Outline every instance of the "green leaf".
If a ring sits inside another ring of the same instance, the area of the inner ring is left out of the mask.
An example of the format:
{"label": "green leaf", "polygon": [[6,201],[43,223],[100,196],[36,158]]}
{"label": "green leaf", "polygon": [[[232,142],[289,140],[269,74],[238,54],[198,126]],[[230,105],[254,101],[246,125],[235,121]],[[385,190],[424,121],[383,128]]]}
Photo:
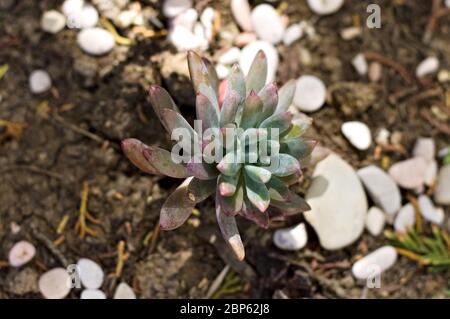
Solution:
{"label": "green leaf", "polygon": [[245,97],[245,80],[241,70],[237,64],[233,66],[233,67],[229,76],[227,80],[228,84],[221,110],[221,127],[229,123],[234,123],[236,120],[236,116],[238,109]]}
{"label": "green leaf", "polygon": [[209,78],[210,83],[216,93],[216,96],[218,96],[218,92],[220,81],[218,77],[214,66],[211,62],[211,61],[206,58],[202,57],[202,60],[206,67],[208,72]]}
{"label": "green leaf", "polygon": [[298,159],[301,159],[311,155],[312,152],[315,146],[317,145],[318,141],[314,139],[310,139],[298,138],[296,139],[292,139],[285,142],[285,144],[289,151],[287,152],[290,154],[294,157]]}
{"label": "green leaf", "polygon": [[228,216],[234,216],[238,214],[242,209],[244,196],[244,192],[243,187],[241,183],[237,183],[236,190],[232,196],[224,197],[226,196],[221,196],[219,192],[218,197],[218,199],[221,207],[224,214]]}
{"label": "green leaf", "polygon": [[[186,120],[181,114],[175,111],[169,109],[165,109],[161,111],[161,115],[168,128],[169,134],[171,134],[177,129],[182,129],[186,130],[186,134],[190,137],[190,142],[189,140],[190,145],[186,145],[186,141],[183,140],[183,143],[186,149],[188,146],[192,149],[194,143],[198,143],[198,135]],[[182,138],[186,137],[184,134]]]}
{"label": "green leaf", "polygon": [[247,198],[244,202],[244,205],[242,210],[241,215],[247,219],[255,223],[260,227],[265,228],[263,229],[268,229],[269,225],[269,215],[266,213],[262,213],[252,205],[250,201]]}
{"label": "green leaf", "polygon": [[143,150],[143,155],[152,166],[156,168],[157,171],[164,175],[176,178],[185,178],[189,176],[186,168],[183,164],[174,162],[171,157],[171,153],[169,151],[156,147],[149,147]]}
{"label": "green leaf", "polygon": [[296,81],[294,80],[290,80],[281,87],[278,93],[278,103],[274,114],[283,113],[287,111],[288,111],[289,107],[292,103],[292,101],[294,97],[296,86]]}
{"label": "green leaf", "polygon": [[147,173],[154,174],[159,174],[158,170],[153,166],[149,162],[144,156],[143,150],[151,148],[138,140],[133,138],[122,140],[121,145],[123,151],[129,160],[137,167],[143,171]]}
{"label": "green leaf", "polygon": [[201,93],[197,93],[196,100],[196,109],[197,119],[202,121],[202,127],[203,131],[209,128],[219,128],[219,116],[216,108],[214,107],[209,99]]}
{"label": "green leaf", "polygon": [[270,198],[268,190],[264,183],[256,181],[247,174],[245,174],[246,195],[250,202],[261,212],[265,212],[268,207],[270,202]]}
{"label": "green leaf", "polygon": [[292,156],[288,154],[281,153],[276,156],[275,157],[276,162],[274,163],[269,167],[267,167],[272,173],[274,175],[282,177],[290,175],[301,171],[300,166],[300,165],[297,159]]}
{"label": "green leaf", "polygon": [[224,156],[220,162],[216,167],[221,173],[227,176],[235,176],[239,171],[242,165],[242,161],[239,157],[239,153],[233,152],[229,152]]}
{"label": "green leaf", "polygon": [[270,205],[283,210],[284,211],[288,212],[290,214],[294,214],[307,211],[311,209],[304,198],[291,191],[289,191],[289,195],[285,201],[271,200]]}
{"label": "green leaf", "polygon": [[266,187],[268,188],[269,194],[271,199],[279,201],[286,201],[289,196],[289,191],[290,193],[288,186],[280,179],[274,176],[273,175],[267,184],[266,182]]}
{"label": "green leaf", "polygon": [[293,115],[289,112],[284,112],[286,113],[281,113],[275,114],[271,116],[265,120],[260,124],[260,128],[264,128],[268,129],[275,128],[279,130],[278,135],[279,133],[279,135],[291,128]]}
{"label": "green leaf", "polygon": [[260,121],[264,120],[273,114],[276,108],[278,101],[278,89],[275,81],[264,86],[263,88],[258,94],[262,101],[263,105],[262,113],[261,113],[259,117]]}
{"label": "green leaf", "polygon": [[195,206],[195,202],[190,199],[187,192],[188,190],[188,186],[192,178],[187,178],[167,199],[163,205],[161,210],[160,217],[160,226],[162,230],[172,230],[177,228],[181,226],[188,218],[191,214],[193,209]]}
{"label": "green leaf", "polygon": [[179,113],[179,110],[175,103],[167,91],[163,88],[159,86],[155,85],[151,85],[149,89],[149,99],[155,113],[165,128],[169,130],[168,126],[162,117],[162,111],[165,109],[170,109],[175,111]]}
{"label": "green leaf", "polygon": [[236,222],[234,217],[230,216],[226,216],[223,212],[219,203],[218,197],[220,194],[216,191],[216,216],[220,230],[221,230],[223,237],[227,243],[231,248],[236,256],[239,260],[243,260],[245,257],[245,252],[244,248],[237,226]]}
{"label": "green leaf", "polygon": [[262,167],[250,165],[245,165],[245,171],[249,177],[250,177],[256,181],[264,184],[268,182],[271,178],[271,172],[268,170]]}
{"label": "green leaf", "polygon": [[188,174],[202,180],[207,180],[214,179],[219,175],[219,171],[216,168],[214,164],[210,164],[203,161],[203,160],[199,159],[194,156],[189,162],[187,165],[187,170]]}
{"label": "green leaf", "polygon": [[262,89],[265,84],[267,77],[267,60],[264,51],[260,50],[256,55],[254,60],[252,64],[246,77],[246,93],[249,94],[252,90],[258,92]]}
{"label": "green leaf", "polygon": [[262,110],[262,102],[256,93],[252,90],[247,98],[246,98],[241,121],[239,126],[245,129],[250,128],[255,126],[258,121],[258,116]]}
{"label": "green leaf", "polygon": [[220,195],[224,197],[229,197],[235,194],[237,187],[237,186],[239,179],[239,175],[233,176],[232,177],[224,175],[220,175],[218,179],[218,186]]}

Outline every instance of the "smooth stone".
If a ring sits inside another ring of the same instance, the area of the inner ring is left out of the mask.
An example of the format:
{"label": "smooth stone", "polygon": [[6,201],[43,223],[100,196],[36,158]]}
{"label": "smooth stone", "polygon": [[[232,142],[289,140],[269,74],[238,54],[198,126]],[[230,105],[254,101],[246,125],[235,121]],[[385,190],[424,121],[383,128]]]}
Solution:
{"label": "smooth stone", "polygon": [[354,169],[346,162],[335,154],[331,154],[317,164],[313,174],[313,179],[311,185],[306,194],[306,200],[312,209],[304,213],[306,219],[312,226],[318,235],[321,246],[328,250],[333,250],[342,248],[351,244],[358,239],[364,228],[365,222],[365,218],[368,208],[367,199],[362,185]]}
{"label": "smooth stone", "polygon": [[276,44],[280,42],[283,38],[285,27],[280,16],[276,10],[270,5],[266,4],[260,4],[253,9],[251,13],[251,19],[254,31],[260,39],[271,43]]}
{"label": "smooth stone", "polygon": [[375,137],[375,141],[378,145],[385,146],[389,144],[389,142],[390,132],[386,129],[385,128],[381,128],[378,132],[376,138]]}
{"label": "smooth stone", "polygon": [[265,54],[267,59],[268,69],[267,75],[266,84],[274,81],[276,73],[278,67],[279,59],[278,53],[275,47],[270,43],[262,40],[258,40],[249,44],[242,49],[239,61],[240,66],[244,75],[247,75],[253,61],[259,51],[259,50],[263,50]]}
{"label": "smooth stone", "polygon": [[450,0],[445,0],[445,3],[446,7],[450,8]]}
{"label": "smooth stone", "polygon": [[307,0],[307,2],[311,10],[315,13],[319,15],[328,15],[336,12],[340,9],[344,2],[344,0]]}
{"label": "smooth stone", "polygon": [[303,36],[303,29],[299,24],[296,24],[289,26],[286,30],[283,37],[283,41],[284,45],[289,46],[293,43],[299,39]]}
{"label": "smooth stone", "polygon": [[279,229],[274,232],[273,239],[274,243],[279,249],[293,251],[299,250],[303,248],[306,244],[308,239],[306,230],[304,222],[295,226],[283,229]]}
{"label": "smooth stone", "polygon": [[420,212],[424,219],[432,223],[439,225],[441,225],[444,219],[444,213],[442,209],[440,208],[436,208],[430,198],[426,195],[420,195],[418,198],[418,203],[420,210]]}
{"label": "smooth stone", "polygon": [[318,110],[324,105],[326,98],[326,88],[323,82],[318,78],[314,76],[310,75],[304,75],[299,77],[296,83],[296,89],[294,97],[293,102],[301,111],[308,112],[313,112]]}
{"label": "smooth stone", "polygon": [[122,10],[115,20],[115,24],[119,27],[122,28],[126,28],[132,25],[138,15],[138,12],[134,10],[124,10],[123,12]]}
{"label": "smooth stone", "polygon": [[430,188],[435,182],[437,177],[438,169],[438,164],[436,160],[432,160],[427,163],[427,166],[425,171],[424,180],[425,185],[429,186]]}
{"label": "smooth stone", "polygon": [[253,28],[251,16],[251,9],[248,0],[231,0],[231,11],[233,16],[235,20],[239,26],[243,31],[252,32]]}
{"label": "smooth stone", "polygon": [[51,11],[47,11],[42,15],[41,22],[41,27],[43,31],[53,34],[55,34],[61,31],[65,27],[66,23],[66,19],[64,15],[59,12],[55,10],[49,10]]}
{"label": "smooth stone", "polygon": [[108,31],[104,29],[97,27],[83,29],[79,32],[77,38],[77,42],[81,49],[87,53],[96,56],[103,55],[109,52],[113,49],[115,45],[115,41],[113,35]]}
{"label": "smooth stone", "polygon": [[194,26],[198,19],[198,11],[193,8],[191,8],[177,16],[172,20],[172,26],[182,26],[191,31],[193,30]]}
{"label": "smooth stone", "polygon": [[353,146],[360,150],[367,150],[371,146],[372,142],[372,138],[370,130],[368,126],[364,123],[357,121],[351,121],[342,123],[341,130],[343,134],[349,141]]}
{"label": "smooth stone", "polygon": [[86,289],[81,292],[80,299],[106,299],[106,296],[104,292],[100,290],[96,289]]}
{"label": "smooth stone", "polygon": [[360,36],[362,33],[362,29],[361,27],[351,26],[353,27],[348,27],[344,29],[341,30],[340,34],[341,38],[347,41],[348,41]]}
{"label": "smooth stone", "polygon": [[442,83],[449,82],[450,80],[450,71],[448,70],[440,70],[437,75],[437,77],[438,81]]}
{"label": "smooth stone", "polygon": [[47,299],[61,299],[67,296],[71,289],[69,284],[71,279],[66,269],[62,268],[54,268],[41,275],[38,282],[39,289],[43,296]]}
{"label": "smooth stone", "polygon": [[364,54],[360,53],[359,52],[352,60],[352,64],[359,75],[363,76],[367,74],[368,72],[368,64]]}
{"label": "smooth stone", "polygon": [[438,181],[434,192],[434,199],[436,203],[443,205],[450,205],[450,164],[447,164],[440,169],[438,177]]}
{"label": "smooth stone", "polygon": [[369,66],[368,75],[370,81],[372,82],[376,82],[380,81],[382,74],[382,65],[378,62],[371,62]]}
{"label": "smooth stone", "polygon": [[90,259],[84,258],[78,260],[77,265],[79,272],[80,279],[83,286],[89,289],[98,289],[102,285],[104,277],[104,273],[101,267],[97,263]]}
{"label": "smooth stone", "polygon": [[124,282],[121,282],[117,287],[113,298],[116,299],[136,299],[136,296],[133,290],[129,285]]}
{"label": "smooth stone", "polygon": [[82,8],[78,19],[80,28],[85,29],[83,28],[88,28],[93,27],[97,24],[99,19],[99,15],[98,12],[94,6],[90,5],[84,5]]}
{"label": "smooth stone", "polygon": [[435,157],[436,149],[434,139],[430,138],[418,138],[415,144],[413,151],[413,156],[420,157],[421,157],[428,161],[432,161]]}
{"label": "smooth stone", "polygon": [[84,4],[84,0],[65,0],[62,6],[62,11],[66,17],[68,17],[77,12],[81,11],[82,8]]}
{"label": "smooth stone", "polygon": [[208,7],[204,9],[200,16],[200,20],[204,27],[207,28],[212,28],[214,21],[216,13],[214,9],[212,7]]}
{"label": "smooth stone", "polygon": [[215,68],[217,75],[220,80],[224,79],[228,76],[230,71],[229,68],[228,68],[222,64],[217,64]]}
{"label": "smooth stone", "polygon": [[354,263],[352,267],[352,272],[355,278],[362,280],[365,280],[371,277],[378,275],[387,270],[394,265],[397,259],[397,252],[395,248],[391,246],[384,246],[372,252]]}
{"label": "smooth stone", "polygon": [[238,47],[232,47],[221,55],[218,60],[219,63],[226,65],[232,64],[238,62],[240,57],[241,51]]}
{"label": "smooth stone", "polygon": [[394,229],[398,232],[402,233],[406,233],[407,229],[414,226],[415,222],[415,211],[414,207],[411,203],[407,203],[409,204],[404,205],[399,211],[395,219],[394,224]]}
{"label": "smooth stone", "polygon": [[419,157],[415,157],[410,159],[398,162],[391,166],[388,172],[391,177],[396,181],[398,185],[406,189],[416,189],[421,187],[424,183],[426,169],[427,163],[423,158]]}
{"label": "smooth stone", "polygon": [[171,18],[175,17],[192,7],[192,0],[164,0],[162,10],[163,13],[166,17]]}
{"label": "smooth stone", "polygon": [[435,57],[429,57],[427,58],[421,62],[419,64],[416,69],[416,76],[420,78],[431,74],[436,73],[439,68],[439,60]]}
{"label": "smooth stone", "polygon": [[197,36],[192,32],[183,26],[177,25],[170,31],[169,35],[169,39],[171,43],[175,46],[177,50],[181,52],[200,48],[205,40]]}
{"label": "smooth stone", "polygon": [[380,235],[384,228],[386,220],[385,213],[377,207],[373,206],[374,207],[371,207],[367,213],[365,223],[366,228],[369,232],[371,235],[376,236]]}
{"label": "smooth stone", "polygon": [[49,90],[50,89],[52,84],[50,76],[45,70],[35,70],[30,74],[29,81],[29,85],[30,89],[33,94],[38,94],[43,93]]}
{"label": "smooth stone", "polygon": [[13,267],[19,267],[26,264],[27,263],[35,256],[36,251],[35,246],[31,243],[27,241],[23,240],[18,242],[14,244],[12,248],[10,249],[8,257],[9,265]]}
{"label": "smooth stone", "polygon": [[401,204],[401,196],[399,188],[395,182],[385,171],[378,167],[373,165],[372,165],[359,169],[357,173],[374,203],[378,206],[385,212],[390,215],[394,215],[400,208]]}

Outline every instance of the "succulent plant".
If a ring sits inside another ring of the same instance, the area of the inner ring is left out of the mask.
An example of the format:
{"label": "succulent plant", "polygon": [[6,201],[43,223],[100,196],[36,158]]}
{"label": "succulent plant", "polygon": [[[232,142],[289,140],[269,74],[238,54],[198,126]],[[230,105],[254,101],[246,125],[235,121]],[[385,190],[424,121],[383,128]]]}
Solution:
{"label": "succulent plant", "polygon": [[[238,258],[242,260],[246,256],[236,223],[235,216],[240,215],[266,229],[273,219],[281,219],[310,209],[305,200],[288,187],[297,182],[302,173],[301,162],[308,157],[317,141],[302,137],[310,124],[293,120],[293,114],[288,111],[295,92],[295,80],[288,81],[278,92],[276,83],[266,84],[267,72],[267,60],[263,51],[258,51],[246,78],[237,64],[232,67],[230,74],[226,81],[226,86],[219,99],[219,82],[213,64],[193,52],[188,52],[188,62],[190,74],[196,94],[196,111],[202,130],[215,129],[224,135],[220,145],[223,156],[212,162],[201,156],[187,152],[188,162],[174,162],[171,152],[157,147],[146,145],[137,139],[131,138],[122,141],[122,149],[131,162],[146,173],[161,174],[176,178],[185,178],[184,182],[168,197],[162,207],[160,217],[160,227],[164,230],[171,230],[180,226],[187,220],[196,204],[214,194],[216,209],[216,217],[223,236]],[[152,84],[149,90],[151,103],[157,116],[172,137],[175,130],[181,128],[190,132],[189,146],[196,145],[204,152],[211,139],[198,135],[198,126],[193,128],[183,117],[169,94],[161,87]],[[252,148],[255,141],[248,137],[257,137],[257,148]],[[237,134],[230,134],[230,129],[237,131]],[[234,145],[229,149],[224,145]],[[264,148],[266,153],[259,151]]]}

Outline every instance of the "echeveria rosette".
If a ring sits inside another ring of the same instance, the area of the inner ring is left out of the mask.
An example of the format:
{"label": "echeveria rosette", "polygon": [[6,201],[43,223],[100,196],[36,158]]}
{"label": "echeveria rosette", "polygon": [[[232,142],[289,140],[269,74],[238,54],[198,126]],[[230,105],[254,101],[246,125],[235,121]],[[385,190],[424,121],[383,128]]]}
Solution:
{"label": "echeveria rosette", "polygon": [[[235,216],[240,215],[267,229],[272,219],[285,217],[308,210],[309,206],[304,199],[288,188],[302,175],[300,162],[310,155],[317,141],[302,137],[308,125],[304,123],[294,123],[293,116],[288,110],[295,92],[295,80],[288,81],[279,91],[275,83],[265,84],[267,76],[267,61],[263,51],[259,51],[254,60],[246,78],[237,64],[232,67],[224,94],[223,103],[219,104],[219,82],[214,68],[208,60],[203,59],[193,52],[188,52],[188,61],[190,74],[196,94],[196,104],[197,118],[202,121],[202,129],[216,128],[223,132],[228,128],[240,128],[255,134],[262,134],[264,129],[277,128],[280,133],[277,146],[280,150],[277,156],[278,165],[274,169],[261,157],[256,161],[240,163],[225,160],[237,154],[226,153],[220,162],[210,164],[192,159],[187,163],[173,163],[170,151],[147,145],[135,139],[125,139],[122,143],[122,148],[131,162],[146,173],[161,174],[176,178],[185,178],[184,182],[168,197],[161,209],[160,222],[161,229],[170,230],[179,227],[187,220],[196,204],[214,194],[217,220],[223,236],[238,258],[242,260],[245,256],[244,249],[236,223]],[[184,128],[192,133],[192,143],[198,141],[197,133],[183,117],[169,94],[161,87],[154,85],[149,90],[151,103],[157,116],[170,135],[175,128]],[[246,159],[253,154],[242,154]],[[244,142],[237,138],[236,143]]]}

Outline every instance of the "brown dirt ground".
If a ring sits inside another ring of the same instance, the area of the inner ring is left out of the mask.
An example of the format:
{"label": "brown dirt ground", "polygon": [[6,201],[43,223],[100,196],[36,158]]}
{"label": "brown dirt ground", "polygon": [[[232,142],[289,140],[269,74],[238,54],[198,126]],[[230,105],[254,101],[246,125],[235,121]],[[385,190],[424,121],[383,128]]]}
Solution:
{"label": "brown dirt ground", "polygon": [[[40,298],[35,281],[46,269],[74,262],[81,257],[89,257],[99,262],[109,275],[115,272],[117,244],[123,240],[130,255],[119,278],[110,275],[102,287],[109,297],[116,286],[122,280],[132,284],[140,298],[165,298],[204,297],[210,285],[228,261],[238,281],[225,296],[267,298],[280,295],[280,291],[292,298],[314,297],[357,298],[363,293],[362,286],[353,279],[350,272],[351,263],[359,256],[388,242],[382,237],[374,238],[366,234],[354,245],[337,252],[328,252],[321,249],[313,232],[309,229],[310,240],[307,249],[296,253],[280,252],[271,243],[272,230],[264,231],[244,221],[240,223],[247,251],[246,263],[238,263],[230,258],[220,239],[211,244],[210,238],[217,235],[211,199],[198,206],[201,215],[192,217],[187,224],[175,231],[161,233],[154,247],[143,243],[148,233],[154,230],[163,200],[178,182],[171,179],[145,175],[133,167],[117,147],[121,138],[137,137],[147,143],[167,145],[168,141],[147,101],[145,88],[151,83],[179,86],[187,97],[193,93],[184,89],[186,79],[162,72],[164,55],[174,56],[175,52],[163,38],[146,39],[131,47],[118,47],[110,54],[101,58],[86,57],[75,44],[75,32],[67,29],[54,36],[43,33],[38,26],[42,12],[58,5],[61,1],[47,0],[41,1],[21,0],[0,11],[0,65],[6,63],[11,67],[0,83],[0,119],[26,124],[20,136],[9,136],[5,130],[0,131],[0,260],[7,260],[7,253],[14,242],[25,238],[37,245],[37,255],[29,265],[20,269],[0,267],[0,298]],[[349,1],[336,15],[313,19],[319,37],[315,39],[304,38],[289,48],[280,47],[281,63],[277,79],[282,83],[303,73],[321,76],[332,92],[328,104],[315,114],[312,135],[318,137],[321,144],[337,152],[357,168],[370,163],[380,163],[371,150],[359,153],[338,133],[341,121],[356,119],[364,121],[375,131],[382,127],[402,133],[402,145],[408,152],[417,136],[432,136],[440,148],[449,142],[449,108],[442,93],[450,87],[431,78],[420,81],[414,79],[409,83],[390,67],[384,66],[382,80],[374,85],[356,74],[349,61],[358,52],[377,52],[403,66],[412,75],[417,64],[428,55],[438,55],[442,68],[450,69],[450,16],[442,17],[428,46],[423,44],[422,36],[430,15],[430,1],[374,1],[382,6],[382,28],[371,30],[363,27],[363,36],[357,40],[343,41],[339,35],[339,29],[365,21],[367,1]],[[368,297],[444,298],[450,276],[445,273],[431,273],[403,257],[382,279],[382,288],[368,291]],[[80,198],[83,182],[89,185],[88,210],[101,224],[90,224],[99,234],[80,239],[74,229],[79,214]],[[43,95],[33,97],[28,88],[28,75],[35,68],[45,68],[53,77],[53,90]],[[289,0],[286,12],[294,22],[313,17],[303,1]],[[202,8],[208,3],[221,10],[223,26],[231,23],[226,1],[196,1]],[[62,244],[55,247],[52,242],[59,237],[56,228],[66,213],[69,217]],[[300,60],[306,48],[311,54],[311,62],[307,66]],[[447,121],[438,119],[432,111],[432,106],[447,116]],[[12,234],[9,226],[14,222],[21,226],[20,233]],[[192,117],[192,105],[181,103],[181,109]],[[387,152],[393,162],[405,156],[397,152]],[[289,221],[288,225],[303,220],[300,216]],[[304,190],[308,182],[307,178],[298,188]],[[79,292],[73,291],[69,297],[78,298]],[[175,96],[179,102],[190,100]],[[426,95],[437,88],[439,93]]]}

